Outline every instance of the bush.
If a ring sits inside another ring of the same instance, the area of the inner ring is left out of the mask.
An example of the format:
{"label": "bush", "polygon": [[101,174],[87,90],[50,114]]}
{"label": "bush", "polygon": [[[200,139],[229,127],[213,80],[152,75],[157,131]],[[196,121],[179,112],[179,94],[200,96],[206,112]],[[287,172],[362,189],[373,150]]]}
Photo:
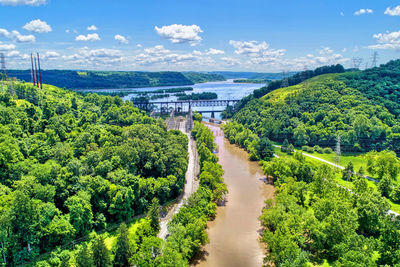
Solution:
{"label": "bush", "polygon": [[313,147],[305,146],[307,145],[303,146],[302,145],[302,150],[309,153],[313,153],[314,152],[314,148]]}
{"label": "bush", "polygon": [[334,153],[333,152],[333,150],[329,147],[323,149],[323,153],[328,154]]}
{"label": "bush", "polygon": [[314,149],[315,151],[321,154],[325,152],[324,151],[320,146],[316,145],[315,144]]}

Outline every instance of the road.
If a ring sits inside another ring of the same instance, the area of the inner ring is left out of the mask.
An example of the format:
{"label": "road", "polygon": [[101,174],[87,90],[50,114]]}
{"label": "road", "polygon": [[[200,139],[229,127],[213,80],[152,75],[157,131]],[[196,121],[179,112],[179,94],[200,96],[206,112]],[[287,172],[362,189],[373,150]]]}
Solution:
{"label": "road", "polygon": [[[188,166],[187,171],[185,176],[186,180],[183,192],[179,198],[178,203],[174,204],[165,217],[161,218],[160,225],[160,231],[157,237],[164,239],[168,236],[168,231],[167,226],[170,219],[178,212],[184,203],[184,201],[188,198],[198,189],[199,183],[197,178],[200,170],[200,167],[198,161],[198,157],[195,142],[191,135],[185,131],[185,120],[177,119],[175,125],[176,129],[177,128],[187,136],[189,141],[188,144]],[[173,123],[169,123],[169,125],[173,125]]]}
{"label": "road", "polygon": [[[328,161],[317,157],[303,152],[300,153],[303,155],[314,159],[325,163],[340,169],[345,169],[344,167]],[[379,181],[379,180],[373,178],[368,176],[362,176],[365,178],[376,183],[380,182]],[[396,216],[399,216],[399,214],[389,209],[388,214],[392,214]],[[281,148],[281,146],[277,145],[273,145],[274,147]],[[275,157],[279,158],[279,156],[274,154]],[[348,190],[350,190],[349,188]],[[295,151],[296,153],[296,150]]]}

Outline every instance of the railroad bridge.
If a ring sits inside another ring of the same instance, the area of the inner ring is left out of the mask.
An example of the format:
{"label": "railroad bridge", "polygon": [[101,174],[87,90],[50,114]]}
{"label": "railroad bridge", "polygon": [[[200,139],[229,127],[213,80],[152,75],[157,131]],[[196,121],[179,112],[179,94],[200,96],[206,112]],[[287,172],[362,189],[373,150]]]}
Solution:
{"label": "railroad bridge", "polygon": [[214,112],[220,112],[224,110],[228,106],[233,106],[240,100],[221,100],[217,99],[215,100],[194,100],[172,101],[166,101],[144,102],[134,102],[134,105],[139,108],[149,111],[154,111],[158,113],[169,113],[173,109],[178,113],[187,112],[194,107],[221,107],[221,109],[205,110],[199,110],[196,112],[203,113],[211,113],[213,118]]}

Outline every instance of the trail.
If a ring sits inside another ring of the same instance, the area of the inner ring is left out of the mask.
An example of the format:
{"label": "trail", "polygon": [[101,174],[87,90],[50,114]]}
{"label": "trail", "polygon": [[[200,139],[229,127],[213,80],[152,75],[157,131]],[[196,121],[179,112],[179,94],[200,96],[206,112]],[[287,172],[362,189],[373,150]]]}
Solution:
{"label": "trail", "polygon": [[[334,163],[317,157],[306,153],[301,152],[301,154],[307,157],[313,158],[314,159],[325,163],[340,169],[342,170],[345,169],[344,167]],[[362,176],[367,179],[376,183],[379,183],[379,180],[373,178],[365,175]],[[388,214],[392,214],[396,216],[400,216],[399,215],[398,213],[391,210],[390,211],[389,209]],[[281,148],[281,146],[277,145],[273,145],[274,147]],[[274,154],[275,157],[279,158],[280,157]],[[297,151],[295,150],[294,150],[295,152]],[[350,190],[349,188],[348,190]]]}
{"label": "trail", "polygon": [[[170,118],[167,124],[170,130],[172,128],[178,129],[188,137],[188,166],[187,171],[185,177],[186,178],[184,187],[183,192],[179,198],[178,203],[174,204],[165,217],[161,218],[160,225],[160,231],[158,235],[161,239],[166,239],[168,235],[168,230],[167,225],[174,215],[178,213],[184,202],[187,199],[196,191],[199,185],[199,182],[197,178],[200,168],[198,161],[198,157],[195,142],[189,133],[187,133],[185,129],[186,121],[180,118],[176,119]],[[176,121],[172,124],[171,120]]]}

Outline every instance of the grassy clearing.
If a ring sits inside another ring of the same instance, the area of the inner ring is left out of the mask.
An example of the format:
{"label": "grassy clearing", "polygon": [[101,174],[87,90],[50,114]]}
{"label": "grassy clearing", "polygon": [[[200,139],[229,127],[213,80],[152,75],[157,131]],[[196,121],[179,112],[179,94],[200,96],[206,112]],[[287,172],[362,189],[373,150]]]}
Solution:
{"label": "grassy clearing", "polygon": [[[355,170],[358,170],[362,165],[366,173],[367,160],[363,156],[363,154],[359,153],[345,153],[341,158],[341,165],[346,166],[348,162],[352,161],[355,167]],[[342,178],[342,174],[339,169],[335,168],[337,171],[335,175],[335,181],[340,185],[352,190],[354,186],[353,187],[353,182],[344,180]],[[314,156],[334,163],[334,159],[335,153],[327,154],[311,153],[305,152],[300,149],[296,149],[297,151],[313,155]],[[280,148],[274,147],[274,153],[281,158],[292,157],[286,153],[282,152]],[[388,199],[387,199],[391,206],[391,210],[400,213],[400,204],[395,203]],[[306,156],[307,161],[312,163],[313,165],[320,166],[327,163],[322,162],[316,159],[311,158]],[[377,184],[370,180],[366,180],[369,187],[376,191],[378,191]]]}

